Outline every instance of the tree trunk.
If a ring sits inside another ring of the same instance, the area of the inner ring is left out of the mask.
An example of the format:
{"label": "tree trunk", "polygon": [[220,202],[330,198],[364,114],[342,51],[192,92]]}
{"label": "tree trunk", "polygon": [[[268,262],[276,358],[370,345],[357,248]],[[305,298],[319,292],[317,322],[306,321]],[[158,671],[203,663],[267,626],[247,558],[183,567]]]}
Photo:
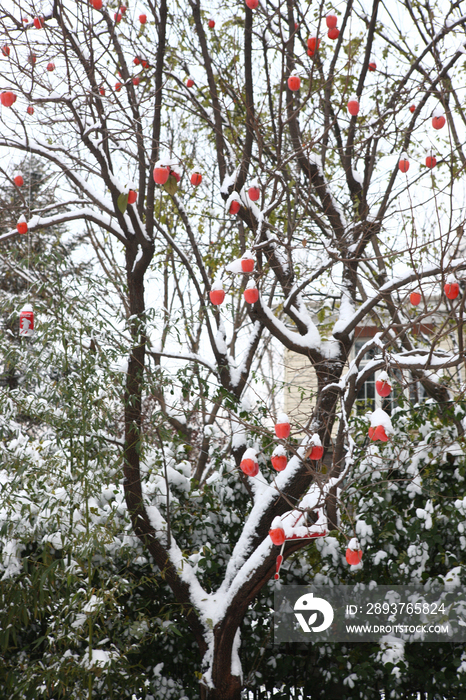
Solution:
{"label": "tree trunk", "polygon": [[[143,276],[127,271],[129,306],[131,315],[130,328],[132,342],[126,379],[125,399],[125,436],[124,453],[125,493],[127,506],[137,534],[141,536],[138,519],[143,502],[139,468],[140,456],[143,376],[145,360],[145,352],[144,285]],[[128,255],[127,266],[131,269],[134,257]]]}
{"label": "tree trunk", "polygon": [[218,687],[212,688],[202,687],[201,694],[201,700],[241,700],[241,694],[242,684],[239,677],[231,675],[231,671],[227,671]]}
{"label": "tree trunk", "polygon": [[211,669],[212,688],[201,684],[201,700],[241,700],[242,681],[240,677],[232,674],[232,655],[235,638],[241,618],[238,621],[236,613],[229,610],[222,622],[217,625],[214,631],[214,646],[213,659]]}

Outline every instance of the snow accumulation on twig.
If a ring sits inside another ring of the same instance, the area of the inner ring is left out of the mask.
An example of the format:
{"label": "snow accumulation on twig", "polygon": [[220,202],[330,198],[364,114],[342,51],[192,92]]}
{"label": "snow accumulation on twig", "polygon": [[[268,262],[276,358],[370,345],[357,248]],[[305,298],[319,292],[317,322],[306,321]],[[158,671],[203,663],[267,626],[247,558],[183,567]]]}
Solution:
{"label": "snow accumulation on twig", "polygon": [[[411,284],[427,277],[438,276],[445,274],[445,271],[441,266],[431,266],[420,269],[402,276],[398,276],[393,278],[380,287],[377,293],[366,301],[346,320],[346,324],[339,326],[336,332],[340,334],[350,334],[358,324],[380,301],[383,296],[396,291],[406,285]],[[466,261],[464,258],[450,261],[447,269],[466,269]]]}
{"label": "snow accumulation on twig", "polygon": [[[207,594],[200,584],[191,565],[183,554],[172,536],[171,541],[171,545],[168,551],[169,558],[181,579],[188,585],[190,593],[190,597],[200,614],[203,624],[208,626],[207,620],[211,615],[210,609],[211,595]],[[163,541],[167,534],[167,523],[156,506],[146,504],[145,508],[151,524],[155,531],[157,538]]]}
{"label": "snow accumulation on twig", "polygon": [[334,196],[331,188],[325,175],[324,171],[322,167],[321,159],[314,155],[315,154],[310,154],[308,157],[311,162],[317,167],[319,174],[323,181],[325,185],[326,194],[328,195],[332,203],[332,207],[339,217],[341,226],[345,232],[350,228],[352,228],[352,224],[350,224],[346,218],[343,210],[338,203]]}
{"label": "snow accumulation on twig", "polygon": [[63,160],[60,154],[69,155],[62,146],[58,148],[38,139],[26,139],[6,137],[0,137],[0,145],[10,148],[15,148],[37,154],[42,155],[54,163],[73,181],[94,201],[100,205],[102,209],[109,212],[113,210],[113,204],[110,198],[103,195],[96,196],[95,189],[85,180],[81,176],[77,168],[70,169],[69,161]]}
{"label": "snow accumulation on twig", "polygon": [[[250,576],[270,552],[273,545],[269,538],[265,538],[261,544],[245,562],[236,561],[235,572],[241,568],[240,574],[235,577],[234,585],[226,585],[225,580],[218,590],[210,594],[205,591],[199,582],[193,568],[172,538],[168,553],[170,561],[175,568],[182,581],[187,584],[191,601],[199,613],[202,624],[206,630],[211,629],[223,618],[229,605],[237,590]],[[166,537],[167,529],[167,523],[156,506],[146,504],[146,509],[151,523],[158,537]],[[272,491],[272,498],[276,498],[276,492]],[[231,559],[235,561],[235,553]]]}
{"label": "snow accumulation on twig", "polygon": [[[112,217],[104,214],[89,207],[83,207],[72,211],[68,211],[48,217],[36,215],[31,218],[28,223],[28,230],[32,232],[38,229],[60,224],[85,218],[94,222],[106,229],[115,233],[121,240],[126,238],[120,227]],[[0,236],[0,240],[7,240],[13,236],[18,236],[17,229],[13,230]]]}
{"label": "snow accumulation on twig", "polygon": [[202,365],[208,368],[213,374],[217,374],[217,370],[215,366],[209,362],[203,357],[194,353],[186,352],[178,353],[165,351],[157,351],[159,350],[149,353],[153,356],[170,358],[171,359],[175,359],[191,361]]}
{"label": "snow accumulation on twig", "polygon": [[434,352],[430,349],[425,350],[421,349],[397,353],[386,353],[384,357],[377,357],[368,361],[360,371],[358,371],[358,361],[367,351],[366,345],[372,347],[374,342],[368,342],[360,351],[357,358],[350,363],[348,372],[341,377],[340,381],[325,386],[323,391],[337,388],[343,390],[349,383],[351,377],[357,372],[357,376],[356,383],[363,375],[367,376],[381,369],[385,369],[388,365],[400,370],[406,369],[413,370],[425,370],[444,369],[457,366],[460,360],[460,355],[457,353],[449,353],[448,351],[440,350]]}
{"label": "snow accumulation on twig", "polygon": [[240,170],[239,165],[230,175],[226,175],[221,185],[220,190],[221,194],[227,195],[229,193],[229,189],[235,186]]}
{"label": "snow accumulation on twig", "polygon": [[228,358],[230,370],[230,379],[232,387],[238,386],[239,383],[244,372],[246,372],[249,355],[249,351],[261,330],[261,324],[257,321],[255,321],[247,339],[245,345],[243,352],[243,360],[237,366],[229,353]]}
{"label": "snow accumulation on twig", "polygon": [[309,314],[303,307],[300,312],[301,319],[308,328],[308,332],[303,336],[298,333],[290,330],[281,320],[277,318],[267,306],[263,304],[262,310],[275,327],[279,333],[286,337],[290,341],[290,345],[293,344],[298,347],[309,349],[315,349],[328,359],[335,359],[339,357],[340,353],[340,348],[337,340],[322,341],[317,327],[312,320]]}
{"label": "snow accumulation on twig", "polygon": [[[219,592],[226,593],[241,569],[243,575],[243,567],[252,555],[249,554],[250,544],[256,535],[258,526],[264,513],[277,497],[277,493],[286,492],[289,484],[302,465],[302,460],[305,454],[306,445],[304,443],[298,450],[298,454],[292,457],[288,463],[286,471],[281,472],[275,476],[275,486],[269,485],[256,494],[255,502],[245,524],[242,532],[236,544],[228,564],[223,582],[219,588]],[[248,563],[247,571],[254,571]],[[236,581],[235,587],[238,585]]]}
{"label": "snow accumulation on twig", "polygon": [[338,319],[334,325],[332,333],[334,335],[344,329],[345,329],[348,323],[353,316],[355,311],[354,304],[349,291],[346,286],[343,286],[341,297]]}

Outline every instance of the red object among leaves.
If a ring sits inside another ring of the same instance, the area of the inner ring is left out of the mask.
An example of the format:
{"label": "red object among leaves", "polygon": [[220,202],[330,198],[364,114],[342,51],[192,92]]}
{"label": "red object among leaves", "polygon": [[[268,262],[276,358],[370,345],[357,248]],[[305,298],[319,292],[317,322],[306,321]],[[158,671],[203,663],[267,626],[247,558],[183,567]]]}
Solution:
{"label": "red object among leaves", "polygon": [[30,115],[34,114],[34,107],[32,105],[28,105],[26,112]]}
{"label": "red object among leaves", "polygon": [[297,76],[293,75],[288,78],[288,86],[291,91],[296,91],[300,89],[301,81],[299,76]]}
{"label": "red object among leaves", "polygon": [[12,107],[12,106],[16,100],[17,99],[15,94],[11,91],[6,91],[1,93],[0,98],[1,104],[6,107]]}
{"label": "red object among leaves", "polygon": [[350,99],[347,104],[347,109],[351,116],[357,116],[359,112],[359,102],[355,99]]}
{"label": "red object among leaves", "polygon": [[209,293],[210,300],[213,305],[218,305],[222,304],[225,298],[225,293],[223,289],[219,289],[215,290],[211,290]]}
{"label": "red object among leaves", "polygon": [[190,180],[192,185],[197,187],[201,184],[202,180],[202,174],[197,172],[192,172]]}
{"label": "red object among leaves", "polygon": [[[273,543],[277,546],[283,546],[286,541],[300,540],[313,539],[326,536],[327,532],[323,531],[319,533],[317,532],[309,532],[307,535],[301,536],[294,534],[287,537],[282,527],[281,526],[269,530],[269,535]],[[277,581],[280,577],[280,570],[283,560],[282,549],[276,560],[276,572],[274,577]]]}
{"label": "red object among leaves", "polygon": [[132,78],[132,82],[134,86],[138,86],[140,82],[140,78],[137,76],[136,76]]}
{"label": "red object among leaves", "polygon": [[147,22],[147,18],[146,14],[143,14],[139,15],[139,20],[141,24],[145,24]]}
{"label": "red object among leaves", "polygon": [[285,439],[289,437],[290,433],[290,423],[278,423],[276,424],[275,425],[275,432],[276,436],[280,439]]}
{"label": "red object among leaves", "polygon": [[101,96],[105,96],[105,91],[104,87],[100,86],[99,89],[99,93]]}
{"label": "red object among leaves", "polygon": [[5,44],[2,48],[1,50],[3,55],[8,57],[10,54],[10,48],[9,46]]}
{"label": "red object among leaves", "polygon": [[446,283],[444,286],[444,292],[448,299],[453,300],[457,298],[459,294],[459,285],[456,281],[451,283]]}
{"label": "red object among leaves", "polygon": [[269,535],[274,545],[279,546],[281,546],[285,541],[285,533],[283,528],[279,527],[278,528],[274,528],[270,530],[269,531]]}
{"label": "red object among leaves", "polygon": [[324,448],[321,446],[314,446],[311,451],[308,458],[316,461],[322,458],[324,452]]}
{"label": "red object among leaves", "polygon": [[248,8],[252,10],[256,9],[258,7],[259,1],[260,0],[245,0],[245,2]]}
{"label": "red object among leaves", "polygon": [[21,309],[19,316],[19,335],[28,337],[34,335],[34,313],[31,305],[27,304]]}
{"label": "red object among leaves", "polygon": [[256,201],[259,199],[260,195],[260,191],[259,187],[254,186],[249,188],[248,193],[249,199],[252,201]]}
{"label": "red object among leaves", "polygon": [[134,65],[139,65],[141,64],[141,60],[139,56],[136,56],[133,60]]}
{"label": "red object among leaves", "polygon": [[368,65],[368,70],[371,72],[375,72],[376,70],[376,63],[375,61],[371,61]]}
{"label": "red object among leaves", "polygon": [[442,116],[434,116],[432,119],[432,124],[433,128],[437,130],[442,129],[446,122],[446,120],[445,116],[441,115]]}
{"label": "red object among leaves", "polygon": [[328,30],[327,35],[329,39],[334,40],[338,39],[340,32],[340,30],[339,29],[335,27]]}
{"label": "red object among leaves", "polygon": [[18,221],[17,225],[16,226],[18,233],[22,234],[26,234],[28,230],[28,225],[26,221]]}
{"label": "red object among leaves", "polygon": [[114,16],[115,23],[120,23],[122,18],[122,14],[119,12],[117,13],[115,13]]}
{"label": "red object among leaves", "polygon": [[120,5],[119,12],[122,16],[123,15],[126,13],[127,7],[125,5],[122,5],[121,7]]}
{"label": "red object among leaves", "polygon": [[35,54],[36,53],[31,52],[28,57],[28,62],[30,65],[34,65],[36,62],[37,58]]}
{"label": "red object among leaves", "polygon": [[115,91],[119,92],[121,90],[122,84],[119,82],[118,81],[115,85]]}
{"label": "red object among leaves", "polygon": [[346,553],[346,560],[349,565],[355,565],[359,564],[362,559],[362,551],[360,550],[353,550],[349,548],[347,548]]}
{"label": "red object among leaves", "polygon": [[249,304],[253,304],[257,302],[259,298],[259,292],[257,288],[253,287],[254,288],[246,288],[244,291],[244,297],[245,301]]}
{"label": "red object among leaves", "polygon": [[271,460],[273,468],[277,471],[282,471],[286,468],[287,464],[287,457],[284,455],[276,455],[271,457]]}
{"label": "red object among leaves", "polygon": [[279,554],[277,557],[276,562],[276,574],[275,572],[274,577],[277,581],[280,577],[279,573],[281,565],[283,561],[283,555]]}
{"label": "red object among leaves", "polygon": [[409,160],[406,158],[400,158],[398,165],[399,169],[402,173],[407,173],[408,169],[409,171],[410,164]]}
{"label": "red object among leaves", "polygon": [[336,28],[337,24],[337,16],[332,13],[328,13],[326,17],[326,24],[328,29],[332,29]]}
{"label": "red object among leaves", "polygon": [[380,425],[376,427],[370,427],[368,432],[369,438],[373,441],[379,441],[388,442],[388,437],[386,434],[383,425]]}
{"label": "red object among leaves", "polygon": [[23,186],[24,184],[24,180],[22,176],[23,175],[16,175],[13,179],[16,186],[19,187]]}
{"label": "red object among leaves", "polygon": [[177,183],[179,183],[181,179],[181,175],[175,170],[171,170],[170,168],[170,176],[173,176],[175,179]]}
{"label": "red object among leaves", "polygon": [[130,189],[128,193],[128,204],[134,204],[137,200],[137,192],[133,190]]}
{"label": "red object among leaves", "polygon": [[159,166],[154,168],[153,175],[154,180],[156,184],[162,185],[166,183],[168,179],[170,173],[168,167],[163,166]]}
{"label": "red object among leaves", "polygon": [[92,0],[92,5],[95,10],[99,10],[102,9],[103,4],[103,0]]}
{"label": "red object among leaves", "polygon": [[36,29],[40,29],[44,27],[45,26],[44,19],[43,17],[35,17],[33,21],[33,23]]}
{"label": "red object among leaves", "polygon": [[149,63],[147,59],[141,59],[141,64],[144,69],[150,68],[149,67]]}
{"label": "red object among leaves", "polygon": [[255,262],[253,258],[243,258],[245,259],[241,259],[241,268],[243,272],[247,273],[251,273],[254,269]]}
{"label": "red object among leaves", "polygon": [[413,306],[418,306],[421,300],[421,294],[418,292],[411,292],[410,297],[410,301]]}
{"label": "red object among leaves", "polygon": [[379,395],[384,398],[385,398],[391,393],[392,389],[392,387],[388,381],[384,380],[377,380],[375,384],[376,384],[376,390]]}
{"label": "red object among leaves", "polygon": [[428,155],[427,157],[426,155],[426,166],[431,169],[436,166],[437,162],[436,158],[432,155]]}
{"label": "red object among leaves", "polygon": [[315,53],[319,48],[320,44],[320,40],[316,37],[309,37],[307,40],[308,51],[307,52],[309,56],[313,56]]}
{"label": "red object among leaves", "polygon": [[232,200],[230,205],[229,212],[230,215],[235,215],[240,211],[241,205],[239,201],[237,200]]}
{"label": "red object among leaves", "polygon": [[49,62],[47,65],[47,71],[51,72],[55,70],[55,66],[54,62]]}
{"label": "red object among leaves", "polygon": [[208,23],[208,27],[211,29],[213,29],[215,26],[215,20],[211,19],[209,19]]}
{"label": "red object among leaves", "polygon": [[190,88],[194,86],[194,80],[192,78],[188,78],[186,82],[186,86],[189,88]]}
{"label": "red object among leaves", "polygon": [[258,463],[251,459],[243,459],[240,464],[241,470],[248,476],[256,476],[259,471],[259,467]]}
{"label": "red object among leaves", "polygon": [[414,112],[416,108],[416,105],[412,104],[413,105],[410,105],[409,109],[411,113],[415,113]]}

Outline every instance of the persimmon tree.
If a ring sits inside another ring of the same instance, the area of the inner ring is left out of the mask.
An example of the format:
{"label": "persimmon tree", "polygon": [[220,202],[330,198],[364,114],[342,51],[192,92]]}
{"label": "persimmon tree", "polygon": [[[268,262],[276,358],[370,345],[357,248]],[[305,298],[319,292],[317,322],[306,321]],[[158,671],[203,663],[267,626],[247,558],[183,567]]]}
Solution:
{"label": "persimmon tree", "polygon": [[[2,51],[0,74],[3,150],[47,161],[55,184],[48,203],[35,208],[24,200],[29,237],[66,222],[89,242],[113,292],[101,300],[103,316],[114,316],[114,339],[94,337],[87,347],[93,354],[113,352],[126,357],[121,415],[124,436],[114,464],[123,470],[126,508],[134,533],[152,566],[148,580],[163,576],[199,647],[201,697],[239,699],[243,685],[239,656],[241,624],[250,603],[275,573],[277,550],[267,533],[292,517],[310,534],[322,536],[340,528],[339,509],[355,445],[348,423],[359,391],[370,374],[382,371],[402,385],[418,384],[447,411],[451,377],[463,363],[463,298],[455,286],[466,266],[462,252],[464,141],[463,83],[464,21],[458,5],[397,3],[396,15],[377,0],[357,5],[351,1],[336,9],[337,27],[323,4],[263,2],[212,9],[192,0],[186,3],[148,2],[144,9],[93,2],[65,3],[55,0],[47,11],[16,1],[1,4]],[[302,354],[317,375],[317,391],[304,416],[281,442],[289,456],[287,467],[274,477],[267,462],[273,449],[281,377],[275,373],[278,356]],[[172,493],[176,479],[170,461],[183,444],[187,490],[182,499]],[[200,566],[196,527],[203,531],[204,545],[216,550],[215,574]],[[373,440],[390,438],[390,417],[375,413],[368,428]],[[355,333],[364,324],[379,330],[353,357]],[[215,539],[223,502],[230,508],[230,537]],[[305,537],[284,543],[284,559],[310,543]],[[261,471],[249,477],[244,462],[256,456]],[[231,484],[245,497],[236,509],[230,497]],[[0,241],[22,240],[14,226]],[[420,294],[419,304],[410,304],[412,291]],[[151,469],[166,483],[151,481]],[[282,531],[291,539],[293,525]],[[244,260],[255,261],[247,273]],[[370,364],[362,359],[374,350]]]}

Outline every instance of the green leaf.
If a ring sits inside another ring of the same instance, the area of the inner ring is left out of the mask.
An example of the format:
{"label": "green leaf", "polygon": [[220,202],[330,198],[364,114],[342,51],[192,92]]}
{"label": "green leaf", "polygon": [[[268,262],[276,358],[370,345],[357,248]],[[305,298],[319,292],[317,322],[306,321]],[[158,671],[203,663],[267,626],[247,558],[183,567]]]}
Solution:
{"label": "green leaf", "polygon": [[166,192],[170,194],[170,195],[174,195],[176,192],[178,188],[178,184],[176,178],[172,175],[170,175],[167,181],[163,186]]}
{"label": "green leaf", "polygon": [[117,201],[118,207],[121,213],[124,214],[127,208],[128,202],[128,194],[120,194]]}

